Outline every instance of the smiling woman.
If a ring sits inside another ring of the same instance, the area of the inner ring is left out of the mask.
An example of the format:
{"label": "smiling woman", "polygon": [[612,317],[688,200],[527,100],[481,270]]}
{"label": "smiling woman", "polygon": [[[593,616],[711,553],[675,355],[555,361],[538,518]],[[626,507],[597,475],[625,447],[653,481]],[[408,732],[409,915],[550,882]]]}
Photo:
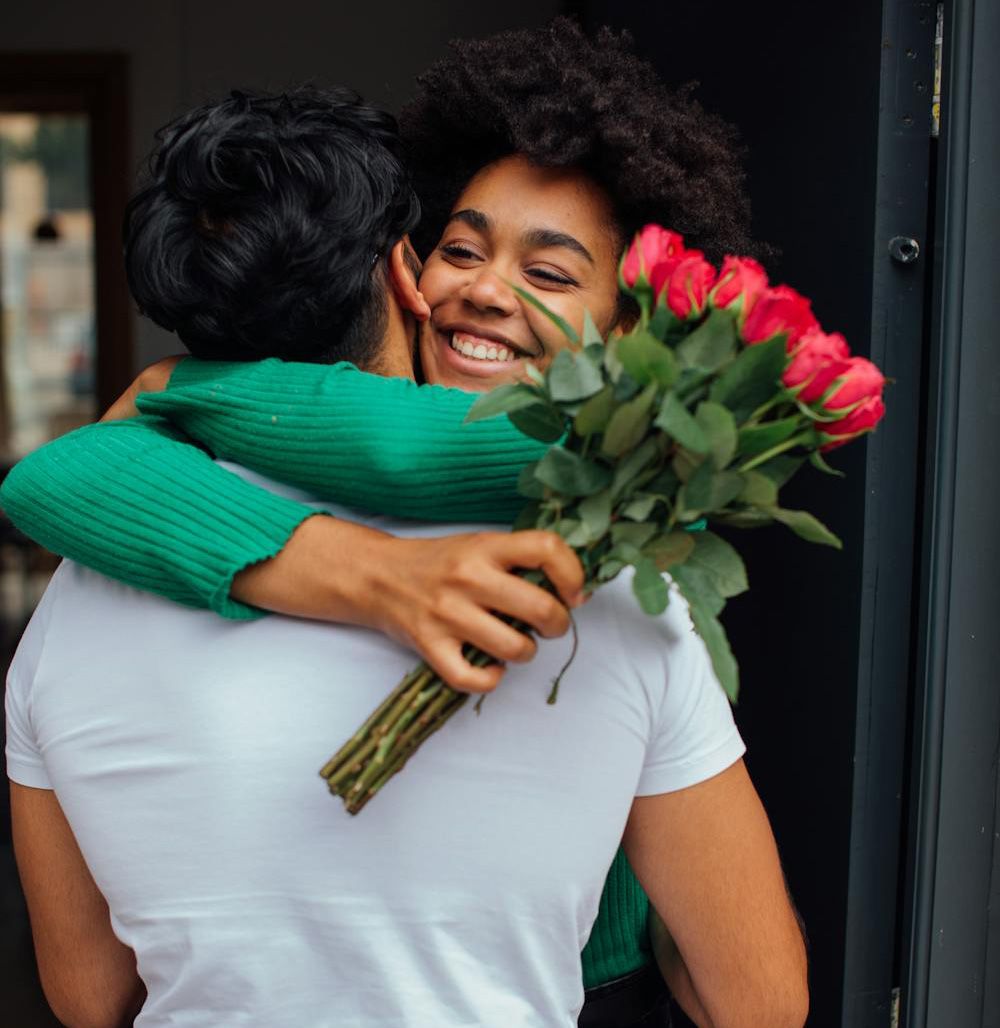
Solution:
{"label": "smiling woman", "polygon": [[579,330],[587,309],[604,334],[613,329],[621,316],[615,269],[623,241],[612,226],[612,205],[603,190],[579,170],[542,168],[515,154],[480,170],[461,194],[439,243],[427,259],[419,285],[432,313],[421,332],[419,357],[427,381],[476,391],[523,377],[527,360],[543,366],[567,343],[565,335],[514,290],[515,286],[528,290]]}

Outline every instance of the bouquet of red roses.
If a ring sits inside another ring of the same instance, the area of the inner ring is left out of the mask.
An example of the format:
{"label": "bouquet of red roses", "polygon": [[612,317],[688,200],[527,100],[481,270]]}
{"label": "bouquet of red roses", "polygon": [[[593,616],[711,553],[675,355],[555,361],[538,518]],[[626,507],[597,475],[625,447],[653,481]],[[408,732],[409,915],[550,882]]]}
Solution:
{"label": "bouquet of red roses", "polygon": [[[631,332],[605,340],[587,316],[582,336],[527,292],[518,291],[561,327],[571,345],[543,372],[529,366],[529,381],[503,386],[480,398],[469,414],[470,421],[505,414],[523,433],[553,445],[542,459],[524,468],[519,485],[528,502],[514,527],[554,530],[574,548],[583,566],[588,591],[632,566],[635,597],[646,614],[661,614],[670,599],[666,572],[688,603],[694,627],[704,640],[719,682],[733,701],[738,693],[738,669],[718,616],[728,598],[747,590],[746,571],[736,548],[714,532],[698,530],[707,522],[741,528],[780,522],[805,540],[840,547],[839,541],[812,513],[781,507],[778,492],[805,462],[833,475],[822,454],[872,430],[884,414],[882,373],[868,359],[851,355],[843,335],[823,333],[807,299],[786,285],[770,286],[762,266],[746,257],[727,257],[719,270],[673,232],[652,224],[639,233],[620,264],[620,285],[638,304],[639,315]],[[464,704],[468,695],[451,689],[424,663],[410,673],[320,772],[354,814],[402,767],[418,746]],[[466,658],[480,666],[493,662],[489,655],[467,646]],[[548,699],[555,702],[558,680]]]}

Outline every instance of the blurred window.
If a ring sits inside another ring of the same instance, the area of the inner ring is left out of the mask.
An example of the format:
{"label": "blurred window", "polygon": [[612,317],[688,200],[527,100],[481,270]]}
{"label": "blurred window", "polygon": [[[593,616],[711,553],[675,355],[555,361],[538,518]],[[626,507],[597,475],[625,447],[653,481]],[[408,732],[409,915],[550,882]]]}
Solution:
{"label": "blurred window", "polygon": [[0,454],[7,465],[47,440],[94,419],[96,409],[94,372],[95,360],[94,221],[90,198],[89,119],[85,113],[0,112],[0,387]]}

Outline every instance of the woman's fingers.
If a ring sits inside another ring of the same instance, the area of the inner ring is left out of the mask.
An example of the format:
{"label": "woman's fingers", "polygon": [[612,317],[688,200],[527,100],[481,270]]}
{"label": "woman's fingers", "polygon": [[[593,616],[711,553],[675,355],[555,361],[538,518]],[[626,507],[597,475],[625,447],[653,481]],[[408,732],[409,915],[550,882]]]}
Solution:
{"label": "woman's fingers", "polygon": [[574,552],[563,539],[551,532],[535,530],[512,533],[508,535],[498,534],[490,537],[495,559],[507,569],[515,567],[540,569],[545,574],[567,606],[577,606],[584,601],[583,591],[584,577],[582,565]]}
{"label": "woman's fingers", "polygon": [[484,668],[475,667],[466,660],[462,653],[462,643],[453,639],[439,641],[422,652],[422,657],[447,684],[458,691],[479,694],[489,692],[496,688],[505,670],[504,666],[495,664]]}
{"label": "woman's fingers", "polygon": [[563,635],[569,630],[570,620],[568,610],[560,600],[541,588],[511,573],[493,569],[479,580],[479,588],[473,597],[483,608],[503,614],[525,623],[544,638],[555,638]]}

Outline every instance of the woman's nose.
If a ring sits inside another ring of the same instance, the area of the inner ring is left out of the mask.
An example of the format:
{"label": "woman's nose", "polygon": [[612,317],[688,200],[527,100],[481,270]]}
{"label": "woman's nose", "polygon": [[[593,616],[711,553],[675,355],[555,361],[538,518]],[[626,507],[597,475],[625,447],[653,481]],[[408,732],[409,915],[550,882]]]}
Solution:
{"label": "woman's nose", "polygon": [[494,313],[506,316],[511,314],[517,309],[517,296],[511,287],[496,271],[482,268],[470,281],[465,290],[465,299],[480,311]]}

